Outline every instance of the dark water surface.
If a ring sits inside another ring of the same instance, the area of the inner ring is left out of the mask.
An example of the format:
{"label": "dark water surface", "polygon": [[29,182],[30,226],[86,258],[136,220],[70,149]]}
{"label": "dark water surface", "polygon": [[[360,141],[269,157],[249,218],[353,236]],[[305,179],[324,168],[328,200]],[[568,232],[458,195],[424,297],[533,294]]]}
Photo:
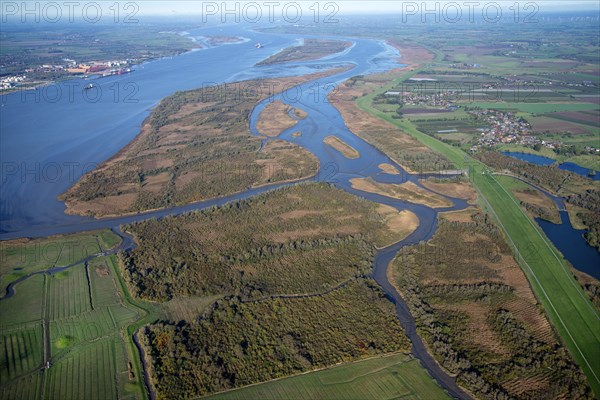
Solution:
{"label": "dark water surface", "polygon": [[[545,166],[554,164],[557,161],[550,158],[533,154],[524,153],[520,152],[503,152],[503,154],[520,160],[530,162],[539,165]],[[594,171],[594,175],[590,175],[590,169],[583,167],[571,162],[567,162],[558,164],[558,168],[562,170],[569,171],[593,180],[596,181],[600,180],[600,172]]]}
{"label": "dark water surface", "polygon": [[552,241],[555,246],[574,267],[583,272],[600,280],[600,254],[598,250],[588,245],[587,242],[583,236],[586,230],[578,230],[572,227],[567,211],[560,211],[561,224],[557,224],[538,218],[536,220],[548,238]]}
{"label": "dark water surface", "polygon": [[[133,139],[140,129],[142,122],[161,99],[179,90],[185,90],[245,79],[301,75],[333,66],[315,64],[263,67],[253,67],[256,63],[285,47],[294,44],[299,37],[288,35],[272,35],[253,32],[237,27],[227,29],[227,34],[245,37],[250,40],[240,44],[225,45],[187,53],[176,57],[161,59],[136,66],[131,74],[101,78],[77,79],[27,91],[2,96],[0,111],[0,157],[2,164],[0,203],[0,233],[27,231],[34,227],[44,227],[83,222],[88,219],[64,215],[65,205],[55,198],[73,185],[82,175],[113,155]],[[375,41],[365,41],[353,55],[368,62],[384,48]],[[220,28],[191,31],[192,35],[224,34]],[[87,91],[83,89],[91,81],[96,87]],[[253,46],[259,41],[266,46],[259,50]]]}
{"label": "dark water surface", "polygon": [[[349,180],[356,177],[370,177],[378,181],[400,183],[409,180],[419,184],[417,175],[408,174],[381,152],[351,133],[347,128],[340,114],[326,98],[336,84],[354,75],[384,71],[396,66],[397,52],[379,41],[363,39],[350,39],[354,44],[352,48],[337,55],[313,62],[290,63],[277,66],[254,67],[255,63],[296,42],[299,37],[284,35],[268,35],[232,28],[226,34],[243,36],[251,40],[240,44],[221,46],[140,65],[131,75],[99,79],[95,84],[105,93],[114,85],[124,88],[126,83],[135,82],[137,102],[118,101],[112,96],[102,96],[97,103],[88,102],[81,96],[64,96],[55,102],[35,98],[35,93],[10,95],[3,99],[2,116],[2,160],[13,168],[2,172],[1,212],[2,222],[0,240],[25,236],[36,237],[110,227],[154,217],[178,214],[253,196],[287,184],[276,184],[217,199],[141,214],[101,220],[64,215],[64,205],[55,198],[70,187],[82,174],[115,153],[133,138],[152,107],[162,98],[178,90],[197,88],[203,85],[247,79],[304,74],[352,63],[352,70],[321,80],[301,85],[295,91],[275,96],[291,106],[304,110],[309,115],[290,130],[283,132],[280,138],[297,143],[315,154],[320,160],[320,172],[312,179],[331,183],[353,194],[403,210],[408,208],[419,217],[420,224],[416,231],[404,240],[379,251],[376,256],[373,276],[396,306],[397,314],[413,344],[412,352],[435,379],[455,398],[469,398],[429,355],[423,343],[416,333],[414,321],[404,301],[387,279],[386,271],[390,262],[401,247],[430,239],[435,231],[438,212],[466,208],[466,201],[452,198],[454,206],[439,210],[352,189]],[[335,135],[359,151],[360,158],[348,159],[321,141],[327,135]],[[257,104],[250,118],[251,131],[256,134],[257,115],[272,98]],[[53,171],[44,171],[45,165],[72,166],[69,174],[47,175]],[[394,164],[400,174],[395,175],[383,173],[377,166],[382,163]],[[255,49],[254,43],[261,41],[270,52]],[[87,83],[80,80],[57,85],[61,87],[74,83],[83,85]],[[302,137],[292,138],[292,131],[302,131]],[[210,31],[204,30],[191,35],[208,35]],[[133,248],[134,242],[128,242],[126,250]]]}
{"label": "dark water surface", "polygon": [[[594,248],[589,246],[583,235],[587,231],[574,229],[569,219],[567,211],[561,211],[561,224],[556,224],[537,218],[536,221],[541,228],[554,245],[575,268],[600,280],[600,253]],[[556,161],[549,158],[537,155],[514,152],[503,152],[503,154],[538,165],[551,165]],[[564,209],[564,200],[545,191],[541,190],[545,194],[556,202],[560,210]],[[564,163],[559,166],[560,170],[569,167],[561,168],[567,164],[577,167],[580,171],[588,170],[571,163]],[[596,177],[600,177],[597,172]]]}

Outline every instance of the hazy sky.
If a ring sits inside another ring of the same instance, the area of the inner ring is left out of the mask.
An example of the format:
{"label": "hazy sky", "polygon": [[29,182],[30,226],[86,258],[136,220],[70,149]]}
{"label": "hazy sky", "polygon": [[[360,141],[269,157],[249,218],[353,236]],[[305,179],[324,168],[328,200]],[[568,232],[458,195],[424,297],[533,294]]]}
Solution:
{"label": "hazy sky", "polygon": [[[140,7],[140,13],[149,14],[200,14],[207,3],[214,3],[221,9],[223,1],[197,1],[193,0],[155,1],[137,1]],[[339,13],[378,13],[401,12],[403,8],[408,3],[418,4],[419,8],[424,1],[420,0],[411,1],[399,0],[392,1],[386,0],[370,1],[366,0],[343,0],[330,2],[336,4],[339,9]],[[518,2],[523,8],[527,3],[535,3],[539,8],[539,12],[550,11],[557,11],[597,10],[599,6],[598,0],[540,0],[534,1],[526,0],[494,0],[505,9]],[[425,1],[427,8],[433,8],[435,2],[443,5],[449,3],[455,3],[467,9],[463,4],[470,1],[479,3],[481,8],[487,3],[493,2],[485,0],[456,0],[452,1]],[[279,3],[281,7],[291,1],[283,0],[257,0],[255,1],[226,1],[229,7],[234,8],[234,3],[238,3],[242,6],[247,3],[256,3],[262,9],[267,7],[263,5],[269,1]],[[310,1],[295,1],[301,6],[303,10],[307,10],[312,4],[317,3],[323,9],[330,0],[312,0]]]}
{"label": "hazy sky", "polygon": [[[37,15],[51,21],[59,14],[58,20],[67,20],[72,16],[76,19],[86,18],[93,19],[98,15],[100,20],[108,21],[112,17],[122,19],[129,17],[157,15],[182,16],[211,15],[222,19],[227,12],[251,18],[259,12],[261,16],[260,21],[281,19],[284,14],[293,19],[295,7],[303,17],[315,17],[315,7],[319,9],[319,18],[356,14],[400,14],[405,10],[405,15],[418,17],[420,12],[425,10],[448,14],[451,19],[456,12],[468,19],[468,15],[481,15],[486,6],[500,5],[501,17],[515,13],[514,6],[518,5],[520,18],[535,12],[535,16],[545,12],[564,11],[568,12],[590,10],[599,12],[600,0],[445,0],[434,1],[422,0],[282,0],[241,0],[235,1],[211,0],[136,0],[18,1],[0,0],[0,12],[2,21],[10,19],[23,19],[32,20]],[[447,9],[443,7],[451,4],[454,8]],[[236,19],[230,15],[226,21]],[[288,13],[284,13],[285,7],[289,7]],[[495,13],[493,9],[487,14]]]}

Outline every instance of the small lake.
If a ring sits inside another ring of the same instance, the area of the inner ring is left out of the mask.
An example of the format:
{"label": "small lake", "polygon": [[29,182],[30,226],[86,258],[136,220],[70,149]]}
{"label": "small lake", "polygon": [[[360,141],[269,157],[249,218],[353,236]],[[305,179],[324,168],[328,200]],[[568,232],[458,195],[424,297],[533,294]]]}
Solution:
{"label": "small lake", "polygon": [[[589,246],[583,235],[587,231],[574,229],[566,211],[560,211],[561,224],[556,224],[536,217],[536,221],[541,228],[554,245],[575,268],[597,279],[600,279],[600,253],[594,248]],[[531,154],[516,152],[503,152],[503,154],[508,156],[539,165],[545,166],[554,164],[556,161],[547,157]],[[579,174],[586,176],[588,170],[573,163],[562,163],[559,168],[565,170],[570,166],[574,166],[580,171]],[[562,209],[564,200],[547,192],[543,193],[549,197]],[[596,173],[595,181],[600,174]]]}
{"label": "small lake", "polygon": [[[538,155],[519,152],[502,152],[502,154],[524,161],[532,163],[537,165],[546,166],[556,163],[556,160],[546,157]],[[592,176],[589,175],[589,169],[570,162],[566,162],[558,165],[559,169],[572,172],[596,181],[600,179],[600,173],[596,171],[594,175]]]}
{"label": "small lake", "polygon": [[560,214],[562,224],[556,224],[536,217],[536,221],[555,246],[576,269],[596,278],[600,280],[600,253],[594,248],[588,245],[583,235],[586,230],[579,230],[572,228],[567,211],[561,211]]}
{"label": "small lake", "polygon": [[566,162],[559,165],[559,169],[568,171],[584,176],[593,180],[596,181],[600,180],[600,174],[597,170],[594,175],[590,176],[589,173],[590,170],[586,168],[580,166],[574,163],[568,162]]}

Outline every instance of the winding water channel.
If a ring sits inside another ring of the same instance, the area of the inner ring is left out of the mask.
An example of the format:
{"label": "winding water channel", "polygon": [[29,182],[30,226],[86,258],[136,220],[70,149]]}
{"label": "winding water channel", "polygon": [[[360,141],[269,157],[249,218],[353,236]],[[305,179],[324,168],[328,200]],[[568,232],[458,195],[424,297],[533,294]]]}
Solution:
{"label": "winding water channel", "polygon": [[[414,320],[405,302],[387,278],[387,267],[402,247],[430,239],[435,232],[438,212],[463,209],[468,205],[464,200],[449,198],[454,206],[435,210],[429,207],[360,191],[351,187],[350,179],[369,177],[379,182],[392,183],[413,182],[420,186],[419,175],[409,174],[381,152],[349,131],[337,109],[326,99],[335,84],[353,76],[381,71],[394,67],[397,54],[382,43],[374,40],[347,38],[355,44],[351,49],[326,60],[257,68],[252,65],[269,54],[261,53],[252,47],[255,41],[276,46],[274,52],[293,43],[297,38],[292,36],[259,34],[255,32],[244,31],[237,34],[252,39],[247,42],[203,51],[152,63],[139,67],[135,73],[140,92],[145,89],[144,104],[127,105],[125,112],[113,109],[115,105],[106,104],[94,113],[88,104],[77,104],[84,121],[74,118],[69,104],[42,103],[34,105],[17,101],[17,95],[5,102],[2,125],[3,137],[8,128],[9,149],[15,151],[9,158],[20,162],[69,161],[71,157],[82,163],[90,159],[104,160],[133,138],[151,105],[175,90],[198,87],[201,80],[184,80],[186,74],[176,73],[171,61],[187,71],[189,77],[202,72],[194,69],[194,65],[212,50],[224,61],[226,57],[250,56],[250,62],[242,58],[238,65],[233,62],[221,79],[214,77],[215,81],[231,81],[250,78],[303,74],[352,63],[353,68],[323,80],[309,82],[295,88],[293,93],[278,94],[257,104],[250,117],[250,129],[255,135],[258,115],[268,102],[278,99],[307,113],[306,117],[278,137],[296,143],[313,153],[320,160],[320,170],[312,180],[331,183],[348,192],[375,202],[389,205],[399,210],[410,210],[418,216],[420,225],[409,237],[377,252],[374,262],[373,276],[396,307],[396,313],[413,345],[412,352],[435,380],[455,398],[468,399],[468,395],[457,386],[454,378],[445,373],[427,352],[423,342],[416,332]],[[1,240],[22,237],[39,237],[111,227],[125,239],[116,250],[132,250],[136,244],[118,231],[120,225],[151,218],[180,214],[250,197],[290,184],[277,184],[248,190],[242,193],[173,208],[115,218],[95,219],[64,215],[64,206],[54,198],[74,182],[62,180],[58,182],[31,182],[3,176]],[[19,129],[27,138],[34,134],[31,123],[18,121],[15,116],[26,109],[32,120],[42,121],[53,111],[59,112],[58,119],[48,120],[46,131],[58,133],[56,138],[43,136],[34,146],[37,151],[20,148],[27,139],[17,136]],[[360,158],[349,159],[322,142],[329,135],[337,136],[360,153]],[[78,136],[69,137],[73,124],[92,131],[85,140]],[[398,174],[383,173],[378,166],[383,163],[391,164],[398,170]],[[109,86],[114,78],[98,81],[101,86]],[[14,284],[7,288],[6,296],[14,295]],[[165,85],[159,90],[150,90],[147,85]],[[175,74],[174,84],[164,84],[172,78],[166,70]],[[208,71],[217,67],[209,62],[208,67],[195,67]],[[44,271],[54,273],[71,266]],[[110,114],[103,119],[97,115],[104,111]],[[299,137],[291,137],[296,130],[303,134]],[[68,143],[72,144],[67,151],[62,147]],[[10,151],[3,147],[3,157]]]}

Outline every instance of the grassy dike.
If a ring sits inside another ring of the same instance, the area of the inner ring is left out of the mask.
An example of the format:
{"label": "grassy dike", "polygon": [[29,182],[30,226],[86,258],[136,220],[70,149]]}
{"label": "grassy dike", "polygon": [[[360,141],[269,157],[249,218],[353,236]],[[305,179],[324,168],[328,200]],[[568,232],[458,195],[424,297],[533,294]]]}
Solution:
{"label": "grassy dike", "polygon": [[161,314],[157,311],[156,307],[152,307],[149,303],[134,300],[131,295],[123,278],[122,272],[118,266],[118,262],[117,257],[113,255],[109,259],[110,267],[116,278],[125,304],[131,308],[136,310],[142,316],[134,322],[121,330],[121,335],[126,344],[128,356],[132,363],[132,366],[135,371],[137,387],[140,393],[145,394],[146,399],[151,397],[146,386],[144,376],[145,371],[142,362],[142,356],[136,345],[133,338],[137,331],[144,326],[153,323],[161,318]]}
{"label": "grassy dike", "polygon": [[[600,396],[600,318],[597,312],[569,271],[561,255],[537,225],[525,214],[512,194],[492,175],[486,172],[486,166],[460,149],[449,145],[421,132],[409,121],[397,120],[371,106],[373,98],[421,71],[416,69],[397,78],[389,85],[356,101],[358,107],[398,127],[433,150],[443,154],[459,168],[468,168],[470,179],[479,194],[480,202],[485,210],[495,218],[507,237],[517,260],[526,274],[537,297],[542,303],[555,328],[588,378],[588,381],[596,396]],[[440,59],[440,53],[436,51],[436,60]]]}

